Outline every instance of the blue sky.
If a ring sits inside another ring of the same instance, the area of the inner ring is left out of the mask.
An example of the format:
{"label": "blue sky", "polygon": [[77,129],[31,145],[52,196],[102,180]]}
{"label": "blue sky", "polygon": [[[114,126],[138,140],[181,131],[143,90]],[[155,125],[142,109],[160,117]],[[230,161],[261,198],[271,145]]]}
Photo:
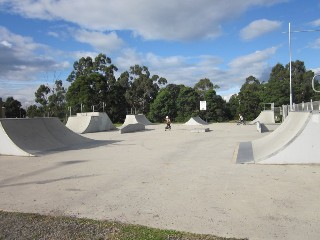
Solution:
{"label": "blue sky", "polygon": [[[221,86],[217,93],[227,98],[238,91],[248,76],[252,75],[262,81],[267,80],[271,69],[276,63],[287,64],[289,60],[288,34],[283,32],[288,31],[288,24],[291,23],[291,30],[320,30],[320,1],[310,0],[306,1],[296,0],[121,0],[0,0],[0,95],[4,100],[11,95],[26,107],[34,103],[34,93],[41,83],[52,86],[55,80],[62,79],[66,88],[68,84],[65,80],[72,70],[73,63],[80,58],[88,56],[94,57],[100,53],[105,53],[118,68],[117,76],[136,64],[147,66],[151,73],[167,78],[168,82],[193,86],[202,78],[208,78],[215,84]],[[292,33],[292,60],[303,60],[307,69],[320,73],[320,63],[317,58],[320,52],[320,32],[308,32]]]}

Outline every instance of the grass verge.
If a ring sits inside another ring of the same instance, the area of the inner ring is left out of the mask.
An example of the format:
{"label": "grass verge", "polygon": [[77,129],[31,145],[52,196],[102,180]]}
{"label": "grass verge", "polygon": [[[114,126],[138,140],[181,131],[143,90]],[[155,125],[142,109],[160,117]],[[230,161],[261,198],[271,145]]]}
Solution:
{"label": "grass verge", "polygon": [[112,240],[221,240],[232,239],[236,240],[236,238],[224,238],[211,235],[202,235],[170,230],[163,230],[137,225],[128,224],[112,221],[100,221],[88,219],[69,217],[64,217],[48,216],[36,214],[10,212],[0,211],[0,240],[6,240],[33,239],[66,240],[75,239],[79,240],[84,239],[92,239],[101,240],[105,239]]}

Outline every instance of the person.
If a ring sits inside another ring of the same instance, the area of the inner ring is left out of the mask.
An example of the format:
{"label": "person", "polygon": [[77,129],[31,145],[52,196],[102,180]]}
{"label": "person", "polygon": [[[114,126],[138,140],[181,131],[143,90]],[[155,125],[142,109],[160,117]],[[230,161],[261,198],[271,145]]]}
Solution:
{"label": "person", "polygon": [[239,120],[237,124],[237,125],[242,124],[246,125],[245,124],[244,119],[242,115],[240,113],[239,115]]}
{"label": "person", "polygon": [[168,130],[166,129],[171,130],[171,121],[169,117],[170,116],[166,116],[165,120],[166,124],[165,130]]}

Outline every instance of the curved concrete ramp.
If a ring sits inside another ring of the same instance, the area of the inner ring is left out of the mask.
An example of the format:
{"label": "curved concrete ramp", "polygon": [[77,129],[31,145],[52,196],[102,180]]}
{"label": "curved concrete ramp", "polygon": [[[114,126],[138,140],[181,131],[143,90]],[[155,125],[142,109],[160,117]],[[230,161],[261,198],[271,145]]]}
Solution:
{"label": "curved concrete ramp", "polygon": [[183,125],[208,125],[208,123],[200,118],[201,117],[197,116],[195,117],[191,117],[189,121],[188,121]]}
{"label": "curved concrete ramp", "polygon": [[125,121],[123,125],[134,124],[139,123],[145,125],[150,125],[154,124],[150,122],[145,116],[146,115],[140,114],[136,115],[126,115],[126,117]]}
{"label": "curved concrete ramp", "polygon": [[111,130],[115,130],[116,129],[109,117],[105,112],[88,112],[86,113],[77,113],[77,116],[70,116],[68,119],[66,126],[73,131],[80,134],[85,133],[99,132]]}
{"label": "curved concrete ramp", "polygon": [[240,143],[237,155],[237,163],[245,163],[247,162],[265,164],[311,164],[320,163],[320,143],[318,139],[320,132],[320,117],[319,113],[299,112],[291,112],[285,120],[275,131],[264,137],[251,142],[246,142]]}
{"label": "curved concrete ramp", "polygon": [[90,144],[97,142],[93,140],[83,137],[75,133],[64,126],[58,118],[33,118],[31,119],[0,119],[0,155],[30,156],[33,156],[55,151],[72,149],[76,146],[82,146],[86,147]]}
{"label": "curved concrete ramp", "polygon": [[260,123],[269,124],[275,124],[275,120],[274,111],[272,110],[265,110],[261,112],[258,117],[249,123],[250,124],[254,124],[259,121]]}

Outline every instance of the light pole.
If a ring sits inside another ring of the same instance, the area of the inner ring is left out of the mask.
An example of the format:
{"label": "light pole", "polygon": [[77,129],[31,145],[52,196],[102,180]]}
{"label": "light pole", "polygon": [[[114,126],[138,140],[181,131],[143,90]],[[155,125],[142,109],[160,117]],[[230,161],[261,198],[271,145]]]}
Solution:
{"label": "light pole", "polygon": [[292,93],[292,67],[291,60],[292,62],[291,46],[291,26],[289,21],[289,40],[288,38],[289,42],[289,68],[290,74],[289,72],[290,86],[290,111],[293,111],[292,104],[293,106]]}
{"label": "light pole", "polygon": [[[288,37],[289,36],[288,40],[289,42],[289,68],[290,74],[289,72],[290,86],[290,111],[293,111],[293,107],[292,92],[292,61],[291,44],[291,33],[306,32],[316,32],[320,31],[319,29],[317,30],[305,30],[295,31],[291,31],[291,25],[289,21]],[[285,33],[287,32],[282,32]]]}

